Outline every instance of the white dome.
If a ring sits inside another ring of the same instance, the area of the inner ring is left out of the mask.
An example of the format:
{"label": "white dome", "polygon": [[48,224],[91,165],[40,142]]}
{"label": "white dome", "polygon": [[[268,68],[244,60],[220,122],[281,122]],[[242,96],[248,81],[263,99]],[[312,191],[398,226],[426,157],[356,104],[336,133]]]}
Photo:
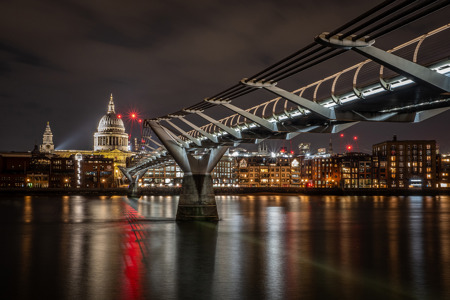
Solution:
{"label": "white dome", "polygon": [[107,113],[107,114],[103,116],[99,122],[99,124],[97,130],[98,133],[125,133],[125,129],[123,121],[114,113]]}
{"label": "white dome", "polygon": [[103,116],[99,122],[96,133],[94,133],[94,151],[107,151],[117,149],[123,151],[128,151],[128,135],[125,131],[124,123],[118,116],[115,112],[114,104],[112,94],[111,95],[110,100],[108,108],[107,114]]}

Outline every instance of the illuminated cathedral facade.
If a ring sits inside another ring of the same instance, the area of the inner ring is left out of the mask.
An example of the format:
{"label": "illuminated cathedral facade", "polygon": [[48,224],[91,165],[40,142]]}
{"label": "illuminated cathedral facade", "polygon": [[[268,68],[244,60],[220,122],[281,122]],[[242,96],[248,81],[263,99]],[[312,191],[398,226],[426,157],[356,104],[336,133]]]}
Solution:
{"label": "illuminated cathedral facade", "polygon": [[123,121],[115,112],[115,106],[112,93],[111,93],[106,114],[100,120],[97,127],[97,131],[94,133],[93,150],[54,150],[53,135],[48,122],[43,135],[43,142],[39,147],[39,152],[47,155],[65,158],[76,157],[81,158],[100,157],[113,160],[113,170],[101,170],[91,171],[88,173],[97,173],[93,180],[102,181],[101,176],[114,176],[114,186],[120,186],[122,183],[122,174],[118,167],[121,166],[125,167],[127,159],[135,154],[129,150],[129,140],[128,135],[125,131],[125,127]]}
{"label": "illuminated cathedral facade", "polygon": [[116,149],[122,151],[128,151],[128,135],[125,131],[125,128],[122,120],[115,112],[115,107],[113,99],[113,95],[111,93],[110,100],[108,106],[107,114],[103,116],[99,122],[98,126],[97,131],[94,135],[94,151],[107,151]]}

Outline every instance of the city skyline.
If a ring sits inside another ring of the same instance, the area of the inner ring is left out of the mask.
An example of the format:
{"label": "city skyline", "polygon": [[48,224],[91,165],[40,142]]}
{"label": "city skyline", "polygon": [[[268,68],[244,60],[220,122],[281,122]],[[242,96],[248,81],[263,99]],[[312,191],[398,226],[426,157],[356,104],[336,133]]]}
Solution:
{"label": "city skyline", "polygon": [[[51,124],[56,149],[92,149],[93,135],[107,105],[110,93],[114,94],[118,114],[137,110],[143,118],[156,117],[193,104],[228,87],[247,75],[254,73],[311,42],[315,35],[337,27],[375,5],[369,2],[351,1],[339,2],[323,1],[320,10],[312,0],[299,3],[261,1],[216,3],[201,1],[185,3],[181,1],[154,3],[138,3],[132,7],[113,2],[103,5],[99,2],[73,3],[19,1],[0,4],[0,25],[4,30],[0,32],[0,101],[3,113],[0,129],[1,151],[23,151],[32,150],[34,143],[40,144],[47,120]],[[445,131],[449,126],[450,113],[446,112],[419,124],[361,123],[345,130],[346,136],[359,136],[359,150],[363,152],[375,143],[391,139],[394,134],[400,139],[428,139],[437,141],[442,152],[450,152],[450,143]],[[435,13],[425,21],[419,20],[376,42],[382,50],[399,44],[447,23],[448,7]],[[297,75],[294,80],[307,84],[365,59],[353,56],[344,63],[332,60],[327,66],[311,70],[307,78]],[[331,136],[335,144],[339,143],[339,134],[302,134],[291,143],[309,142],[317,148],[327,147]],[[265,101],[274,98],[269,95],[258,95]],[[242,107],[248,107],[247,99],[241,98]]]}

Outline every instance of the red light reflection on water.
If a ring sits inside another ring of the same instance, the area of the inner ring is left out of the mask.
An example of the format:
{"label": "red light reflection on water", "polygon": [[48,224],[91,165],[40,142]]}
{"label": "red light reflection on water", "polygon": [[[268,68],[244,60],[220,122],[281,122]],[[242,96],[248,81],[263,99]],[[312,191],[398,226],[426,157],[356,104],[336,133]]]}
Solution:
{"label": "red light reflection on water", "polygon": [[134,299],[143,299],[142,278],[141,276],[144,266],[142,262],[145,254],[143,253],[139,244],[142,240],[142,236],[139,234],[135,234],[143,227],[135,221],[138,219],[143,217],[131,207],[125,204],[125,210],[124,212],[127,219],[127,223],[124,227],[124,236],[122,244],[123,252],[123,273],[121,293],[121,299],[127,300]]}

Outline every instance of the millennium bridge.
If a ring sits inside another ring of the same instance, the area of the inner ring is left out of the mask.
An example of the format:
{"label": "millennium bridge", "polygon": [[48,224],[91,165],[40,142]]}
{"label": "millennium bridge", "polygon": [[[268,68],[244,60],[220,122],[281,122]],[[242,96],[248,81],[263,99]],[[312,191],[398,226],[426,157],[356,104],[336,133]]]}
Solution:
{"label": "millennium bridge", "polygon": [[[317,37],[311,37],[312,42],[294,53],[253,75],[237,79],[235,85],[188,107],[182,107],[172,113],[144,121],[145,138],[152,144],[146,146],[149,150],[138,155],[127,168],[120,169],[130,182],[130,195],[137,195],[138,181],[148,169],[165,163],[173,159],[184,172],[182,188],[177,211],[177,220],[204,220],[215,221],[219,220],[212,184],[211,172],[228,148],[243,143],[259,143],[266,139],[291,139],[302,133],[336,133],[360,122],[396,122],[413,123],[420,122],[448,110],[450,106],[450,23],[426,33],[419,33],[416,38],[387,50],[376,48],[375,41],[421,18],[432,18],[435,11],[448,7],[448,1],[383,1],[383,2],[343,25],[329,32],[318,33]],[[291,91],[281,88],[282,81],[296,75],[307,79],[312,68],[347,52],[353,52],[364,60],[343,70]],[[267,93],[276,95],[271,101],[259,100],[257,105],[247,108],[238,107],[235,100],[256,91],[264,98]],[[214,118],[218,110],[232,111],[226,118]]]}

